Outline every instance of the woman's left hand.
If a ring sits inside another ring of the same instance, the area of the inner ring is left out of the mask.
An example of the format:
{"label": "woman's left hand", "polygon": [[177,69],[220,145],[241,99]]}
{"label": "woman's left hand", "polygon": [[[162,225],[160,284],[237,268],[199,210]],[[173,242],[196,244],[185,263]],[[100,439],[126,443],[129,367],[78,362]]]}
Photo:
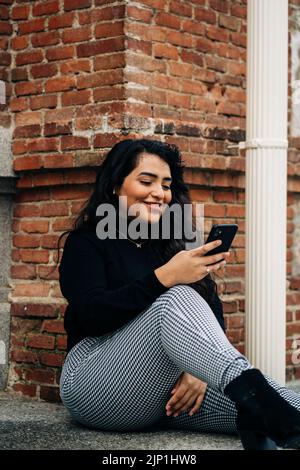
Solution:
{"label": "woman's left hand", "polygon": [[177,381],[172,391],[173,395],[171,399],[167,403],[166,407],[168,416],[174,415],[174,417],[178,416],[180,412],[184,411],[188,409],[193,405],[192,409],[190,410],[189,415],[191,416],[198,411],[204,398],[205,392],[206,392],[207,384],[199,379],[190,374],[186,372],[183,372]]}

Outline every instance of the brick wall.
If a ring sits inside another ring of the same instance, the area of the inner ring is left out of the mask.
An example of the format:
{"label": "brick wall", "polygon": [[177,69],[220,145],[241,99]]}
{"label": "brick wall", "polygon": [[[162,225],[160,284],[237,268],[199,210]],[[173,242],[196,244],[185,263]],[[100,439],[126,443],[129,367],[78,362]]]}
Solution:
{"label": "brick wall", "polygon": [[[14,1],[10,7],[13,29],[10,47],[12,55],[10,108],[14,129],[14,168],[19,177],[14,209],[11,284],[11,358],[9,388],[27,395],[53,401],[57,400],[60,369],[65,354],[66,340],[63,327],[63,317],[66,304],[59,289],[57,269],[49,276],[57,259],[55,248],[60,233],[69,227],[90,192],[96,169],[108,148],[122,138],[144,135],[176,144],[182,149],[186,166],[185,179],[189,183],[192,199],[205,203],[206,229],[213,223],[232,222],[240,226],[233,248],[232,263],[227,266],[224,279],[219,281],[230,340],[244,352],[244,263],[245,257],[244,154],[227,146],[245,139],[246,33],[246,0],[200,0],[186,1],[164,0],[145,0],[137,2],[90,0],[50,0],[39,2]],[[288,239],[288,347],[287,370],[288,378],[300,377],[300,369],[291,364],[292,335],[300,332],[300,299],[298,291],[300,280],[292,276],[293,210],[300,187],[299,173],[300,141],[293,138],[289,152]],[[292,0],[291,7],[300,8],[299,1]]]}

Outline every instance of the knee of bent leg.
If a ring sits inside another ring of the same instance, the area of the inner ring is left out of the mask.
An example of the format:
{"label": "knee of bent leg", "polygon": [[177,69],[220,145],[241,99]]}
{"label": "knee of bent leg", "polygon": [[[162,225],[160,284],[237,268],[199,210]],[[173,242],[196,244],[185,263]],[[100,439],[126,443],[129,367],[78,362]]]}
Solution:
{"label": "knee of bent leg", "polygon": [[205,301],[201,295],[193,288],[189,285],[185,284],[177,284],[169,289],[158,298],[165,304],[165,303],[173,305],[182,306],[186,306],[190,303],[194,304],[195,302],[200,300]]}

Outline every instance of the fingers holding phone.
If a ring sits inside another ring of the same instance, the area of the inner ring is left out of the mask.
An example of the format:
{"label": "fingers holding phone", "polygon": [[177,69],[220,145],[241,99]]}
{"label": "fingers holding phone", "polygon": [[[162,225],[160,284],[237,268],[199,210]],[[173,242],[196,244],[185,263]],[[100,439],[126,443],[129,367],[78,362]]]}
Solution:
{"label": "fingers holding phone", "polygon": [[210,273],[216,271],[225,265],[229,258],[230,254],[228,250],[238,227],[230,228],[226,224],[221,231],[220,226],[213,226],[210,234],[205,244],[192,250],[182,250],[174,255],[168,262],[154,271],[159,281],[167,287],[171,287],[177,284],[188,284],[202,279]]}

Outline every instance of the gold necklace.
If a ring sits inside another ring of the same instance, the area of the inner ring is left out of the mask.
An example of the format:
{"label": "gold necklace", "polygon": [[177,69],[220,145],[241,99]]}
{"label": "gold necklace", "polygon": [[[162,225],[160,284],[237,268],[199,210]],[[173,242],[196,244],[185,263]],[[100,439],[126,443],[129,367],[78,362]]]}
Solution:
{"label": "gold necklace", "polygon": [[138,248],[141,248],[144,243],[146,243],[147,240],[143,241],[145,242],[139,243],[138,243],[128,238],[122,233],[117,229],[116,229],[118,233],[124,236],[125,238],[126,239],[131,242],[135,244]]}

